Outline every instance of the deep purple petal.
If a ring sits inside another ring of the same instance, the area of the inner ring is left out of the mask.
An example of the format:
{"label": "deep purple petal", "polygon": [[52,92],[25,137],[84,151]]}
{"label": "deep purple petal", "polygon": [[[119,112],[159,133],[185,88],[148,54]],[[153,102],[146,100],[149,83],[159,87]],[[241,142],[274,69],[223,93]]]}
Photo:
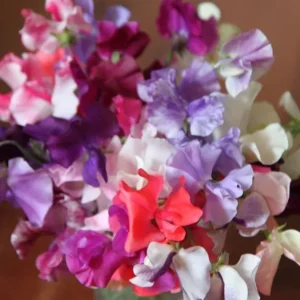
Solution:
{"label": "deep purple petal", "polygon": [[86,162],[83,168],[83,176],[84,180],[86,183],[95,187],[99,187],[100,185],[99,181],[98,181],[97,177],[98,171],[104,179],[106,182],[107,180],[106,163],[106,159],[104,154],[99,150],[93,149],[92,149],[88,151],[89,155],[89,159]]}
{"label": "deep purple petal", "polygon": [[49,139],[50,136],[55,135],[59,135],[64,133],[68,130],[70,125],[69,121],[52,117],[48,117],[48,118],[36,124],[32,125],[26,125],[24,128],[24,132],[36,139],[45,142]]}
{"label": "deep purple petal", "polygon": [[188,107],[188,116],[189,116],[188,120],[190,124],[190,130],[192,135],[197,136],[207,136],[211,134],[215,128],[223,124],[223,117],[224,107],[222,103],[223,100],[226,96],[220,93],[214,93],[207,96],[201,98],[190,103]]}
{"label": "deep purple petal", "polygon": [[212,65],[204,60],[194,60],[189,68],[185,69],[182,74],[182,81],[180,87],[180,92],[182,96],[185,100],[190,101],[198,99],[214,92],[219,92],[221,88],[220,83],[219,85],[217,74]]}

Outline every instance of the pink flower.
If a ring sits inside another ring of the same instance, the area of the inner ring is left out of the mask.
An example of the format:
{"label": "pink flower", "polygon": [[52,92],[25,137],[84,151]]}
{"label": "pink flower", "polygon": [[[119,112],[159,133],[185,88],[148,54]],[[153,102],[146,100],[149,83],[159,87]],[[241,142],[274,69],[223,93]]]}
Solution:
{"label": "pink flower", "polygon": [[244,236],[254,236],[261,230],[266,228],[268,219],[272,216],[280,215],[284,211],[289,199],[289,192],[291,180],[289,176],[281,172],[269,172],[267,173],[255,173],[250,195],[249,195],[240,203],[236,220],[239,225],[240,223],[239,230],[240,234]]}
{"label": "pink flower", "polygon": [[123,130],[126,136],[128,136],[131,132],[131,128],[136,124],[137,124],[141,113],[142,107],[142,103],[139,99],[131,98],[124,97],[120,95],[119,95],[114,98],[113,99],[117,113],[117,118],[120,126]]}
{"label": "pink flower", "polygon": [[44,16],[35,13],[27,9],[22,9],[22,14],[25,19],[25,23],[24,26],[20,32],[22,41],[24,45],[28,50],[35,51],[39,50],[45,52],[51,53],[60,47],[60,42],[55,36],[63,33],[67,30],[76,33],[90,33],[92,30],[92,26],[84,17],[84,11],[80,6],[76,5],[70,0],[46,0],[46,10],[52,15],[52,20],[48,20]]}
{"label": "pink flower", "polygon": [[68,119],[72,118],[77,113],[78,99],[74,93],[76,85],[71,75],[68,58],[64,58],[64,51],[60,49],[51,54],[39,52],[34,54],[26,53],[20,58],[12,54],[7,54],[0,63],[0,78],[12,89],[11,93],[0,96],[0,107],[3,112],[0,120],[5,121],[15,122],[19,125],[24,126],[28,124],[33,124],[46,118],[51,115],[61,118]]}
{"label": "pink flower", "polygon": [[265,295],[270,295],[273,281],[276,274],[279,263],[282,255],[286,256],[286,257],[300,265],[300,232],[293,230],[279,231],[281,230],[274,230],[270,235],[268,241],[264,241],[258,246],[257,250],[257,254],[261,259],[261,263],[259,267],[257,272],[256,279],[257,286],[259,291]]}

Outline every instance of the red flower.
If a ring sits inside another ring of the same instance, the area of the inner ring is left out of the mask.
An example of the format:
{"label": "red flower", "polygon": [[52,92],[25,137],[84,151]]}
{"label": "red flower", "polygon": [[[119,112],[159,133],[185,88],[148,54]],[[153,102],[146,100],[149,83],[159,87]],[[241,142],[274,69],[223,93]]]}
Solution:
{"label": "red flower", "polygon": [[163,178],[160,176],[152,176],[146,173],[144,170],[140,169],[138,174],[148,180],[147,186],[138,191],[128,186],[128,185],[122,181],[120,190],[114,200],[114,204],[124,204],[127,210],[129,219],[129,230],[127,239],[125,245],[125,250],[130,253],[146,248],[151,241],[162,242],[174,241],[178,242],[185,238],[186,233],[183,227],[197,223],[202,215],[202,210],[191,204],[189,195],[184,187],[184,178],[181,179],[180,186],[176,191],[172,193],[166,201],[160,206],[159,196],[163,186]]}

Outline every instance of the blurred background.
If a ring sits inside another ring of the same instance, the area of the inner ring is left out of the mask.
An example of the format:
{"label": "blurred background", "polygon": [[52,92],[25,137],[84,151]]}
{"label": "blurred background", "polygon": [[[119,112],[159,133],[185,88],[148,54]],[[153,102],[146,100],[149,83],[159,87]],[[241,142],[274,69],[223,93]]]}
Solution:
{"label": "blurred background", "polygon": [[[277,104],[282,93],[287,90],[291,91],[296,100],[300,106],[300,0],[219,0],[214,2],[222,9],[222,21],[233,23],[245,31],[255,28],[261,29],[267,36],[273,45],[275,56],[275,62],[270,72],[262,80],[264,87],[258,98]],[[10,244],[10,235],[21,214],[5,203],[1,203],[0,208],[0,300],[64,300],[71,296],[73,300],[92,300],[92,291],[80,286],[73,278],[65,278],[56,283],[47,283],[38,279],[38,273],[35,267],[35,259],[36,255],[46,249],[49,242],[46,238],[38,242],[26,260],[19,261]],[[140,22],[142,29],[150,34],[152,38],[152,42],[144,54],[141,63],[146,66],[155,58],[164,57],[169,47],[168,42],[161,39],[156,30],[155,21],[160,0],[96,0],[96,16],[100,19],[106,7],[117,3],[127,6],[132,12],[132,19]],[[43,14],[44,0],[12,0],[0,2],[0,57],[9,51],[19,54],[24,51],[19,38],[18,31],[23,27],[23,20],[20,14],[21,8],[29,8]],[[275,281],[272,296],[263,298],[268,299],[280,300],[284,298],[289,299],[300,299],[300,287],[299,283],[300,269],[297,265],[283,258],[280,265],[280,270]],[[257,245],[263,237],[259,236],[254,239],[239,239],[236,232],[232,231],[228,240],[227,250],[232,254],[231,260],[234,264],[242,252],[254,252]],[[294,228],[300,230],[300,216],[294,216],[287,219],[281,219],[281,223],[288,222],[288,228]],[[199,1],[191,0],[196,5]]]}

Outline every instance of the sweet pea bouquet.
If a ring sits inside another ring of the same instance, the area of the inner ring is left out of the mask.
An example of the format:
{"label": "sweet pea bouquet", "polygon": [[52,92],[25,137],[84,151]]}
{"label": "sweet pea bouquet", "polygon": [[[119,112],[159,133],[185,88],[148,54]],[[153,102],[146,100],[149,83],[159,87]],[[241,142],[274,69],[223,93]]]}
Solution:
{"label": "sweet pea bouquet", "polygon": [[[63,273],[75,276],[82,285],[98,290],[103,299],[136,299],[143,297],[154,299],[219,300],[254,300],[260,298],[259,293],[270,295],[273,280],[282,254],[300,265],[300,233],[276,222],[275,216],[297,211],[297,180],[300,174],[300,111],[289,92],[284,93],[279,103],[291,115],[291,121],[283,126],[274,107],[268,102],[254,102],[262,87],[258,81],[270,68],[274,59],[272,45],[258,28],[242,34],[235,25],[221,23],[221,12],[213,3],[203,2],[198,6],[179,0],[162,0],[156,21],[161,37],[170,40],[170,52],[143,69],[137,60],[150,42],[150,38],[131,17],[130,10],[121,6],[109,7],[99,21],[95,19],[93,0],[46,0],[47,18],[28,9],[21,10],[26,22],[20,32],[21,41],[27,50],[20,57],[9,52],[0,62],[0,77],[10,88],[9,92],[0,96],[1,144],[1,199],[23,210],[25,217],[20,220],[11,236],[11,242],[18,256],[23,260],[39,236],[50,235],[53,239],[48,249],[37,257],[36,264],[42,280],[57,280]],[[261,234],[262,240],[255,253],[245,253],[234,266],[224,246],[228,229],[238,231],[242,239]]]}

